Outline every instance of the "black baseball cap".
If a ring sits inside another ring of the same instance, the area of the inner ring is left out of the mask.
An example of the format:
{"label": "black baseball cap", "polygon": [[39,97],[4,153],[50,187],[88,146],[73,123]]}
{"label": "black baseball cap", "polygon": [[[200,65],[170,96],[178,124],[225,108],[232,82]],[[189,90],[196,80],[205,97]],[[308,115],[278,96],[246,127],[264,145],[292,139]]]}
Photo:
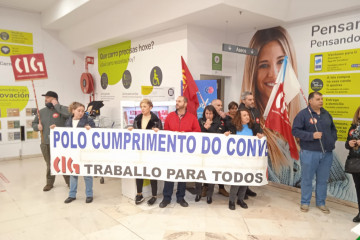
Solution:
{"label": "black baseball cap", "polygon": [[43,96],[53,97],[57,99],[58,99],[58,94],[57,93],[52,91],[48,91],[47,93],[42,95]]}

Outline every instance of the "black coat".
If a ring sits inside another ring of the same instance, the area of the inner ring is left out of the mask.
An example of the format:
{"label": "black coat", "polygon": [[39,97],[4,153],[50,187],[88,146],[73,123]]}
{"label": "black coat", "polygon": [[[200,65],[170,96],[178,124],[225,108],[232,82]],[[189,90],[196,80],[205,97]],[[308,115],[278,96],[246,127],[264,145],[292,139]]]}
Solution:
{"label": "black coat", "polygon": [[219,118],[214,118],[212,123],[209,129],[206,129],[204,126],[206,122],[206,119],[202,118],[200,118],[198,119],[201,130],[201,132],[216,133],[223,133],[224,131],[224,125],[223,127],[222,123]]}
{"label": "black coat", "polygon": [[[77,126],[75,127],[86,127],[84,126],[88,125],[93,128],[95,127],[95,124],[92,118],[88,117],[85,113],[82,118],[79,121]],[[65,123],[65,127],[73,127],[72,123],[73,117],[72,115],[71,117],[67,119]]]}
{"label": "black coat", "polygon": [[[160,119],[152,112],[150,112],[151,116],[150,120],[147,125],[146,128],[146,129],[159,128],[161,131],[163,128],[162,123]],[[142,129],[141,125],[142,121],[143,114],[142,113],[138,115],[137,115],[134,120],[133,127],[135,129]]]}
{"label": "black coat", "polygon": [[360,147],[359,145],[356,151],[354,148],[350,147],[349,142],[351,140],[359,140],[360,138],[360,124],[352,124],[348,132],[348,136],[346,141],[345,144],[345,148],[349,150],[348,160],[350,158],[360,158]]}

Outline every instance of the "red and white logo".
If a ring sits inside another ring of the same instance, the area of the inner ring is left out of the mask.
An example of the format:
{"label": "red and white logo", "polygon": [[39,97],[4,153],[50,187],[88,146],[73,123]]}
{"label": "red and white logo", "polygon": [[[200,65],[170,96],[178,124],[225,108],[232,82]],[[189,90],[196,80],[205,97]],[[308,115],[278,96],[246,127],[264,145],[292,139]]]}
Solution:
{"label": "red and white logo", "polygon": [[[67,161],[66,159],[63,155],[61,158],[61,159],[58,157],[56,157],[53,163],[54,168],[57,173],[60,173],[58,172],[62,171],[62,173],[67,173],[67,169],[72,173],[75,171],[76,174],[80,174],[80,169],[79,164],[72,164],[73,162],[72,158],[69,158]],[[61,169],[60,169],[59,165],[61,161]]]}
{"label": "red and white logo", "polygon": [[[315,118],[310,118],[309,123],[310,121],[310,124],[316,124],[317,123],[317,119]],[[314,122],[315,122],[316,123],[314,123]]]}
{"label": "red and white logo", "polygon": [[41,79],[48,78],[47,73],[44,57],[45,56],[41,53],[37,53],[39,54],[16,55],[10,56],[13,70],[15,78],[15,80],[28,80]]}
{"label": "red and white logo", "polygon": [[59,117],[59,113],[54,113],[53,116],[53,118],[58,118]]}

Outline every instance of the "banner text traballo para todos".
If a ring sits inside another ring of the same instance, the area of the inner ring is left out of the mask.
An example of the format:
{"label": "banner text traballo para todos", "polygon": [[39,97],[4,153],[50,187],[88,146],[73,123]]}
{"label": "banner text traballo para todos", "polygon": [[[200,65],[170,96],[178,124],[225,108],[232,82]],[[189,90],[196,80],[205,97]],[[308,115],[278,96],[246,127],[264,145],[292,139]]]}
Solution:
{"label": "banner text traballo para todos", "polygon": [[166,131],[141,130],[105,129],[94,128],[89,130],[82,128],[64,128],[58,127],[50,131],[51,145],[51,172],[55,175],[73,175],[153,179],[178,182],[202,182],[233,185],[267,185],[267,146],[266,137],[262,138],[234,135],[226,136],[222,134],[192,133],[186,133]]}

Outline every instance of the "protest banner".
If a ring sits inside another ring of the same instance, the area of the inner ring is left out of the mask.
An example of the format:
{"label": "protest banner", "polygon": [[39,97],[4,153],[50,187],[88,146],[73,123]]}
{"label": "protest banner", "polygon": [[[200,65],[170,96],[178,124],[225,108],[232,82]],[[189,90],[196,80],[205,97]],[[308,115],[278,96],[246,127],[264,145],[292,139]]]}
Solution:
{"label": "protest banner", "polygon": [[264,185],[268,183],[266,175],[268,155],[266,138],[259,139],[258,137],[233,135],[227,136],[221,134],[197,133],[187,133],[166,131],[140,130],[106,129],[93,128],[89,130],[81,128],[62,128],[58,127],[51,130],[50,134],[51,158],[51,172],[55,175],[71,175],[153,179],[178,182],[202,182],[233,185]]}

